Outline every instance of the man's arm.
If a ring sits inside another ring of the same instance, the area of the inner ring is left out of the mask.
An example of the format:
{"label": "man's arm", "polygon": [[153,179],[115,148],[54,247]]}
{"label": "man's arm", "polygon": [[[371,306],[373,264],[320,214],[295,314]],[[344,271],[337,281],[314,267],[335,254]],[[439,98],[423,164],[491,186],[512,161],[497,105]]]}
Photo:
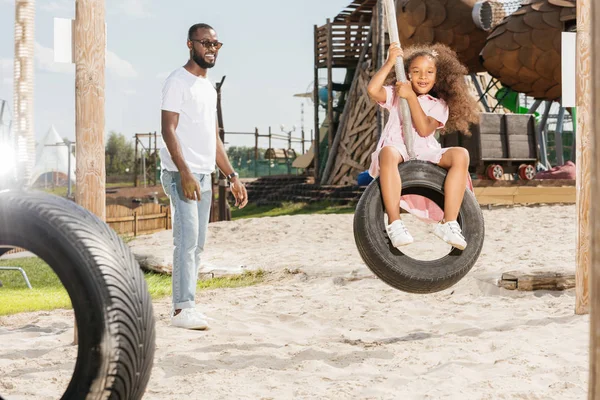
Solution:
{"label": "man's arm", "polygon": [[[233,173],[234,170],[230,163],[223,143],[219,134],[219,127],[217,121],[216,138],[217,147],[216,152],[216,159],[217,167],[227,176]],[[230,180],[231,184],[231,190],[236,200],[236,206],[243,208],[247,203],[248,199],[245,187],[236,175]]]}
{"label": "man's arm", "polygon": [[182,187],[185,197],[191,200],[201,200],[201,189],[199,183],[194,177],[189,168],[183,156],[180,145],[175,132],[179,119],[179,113],[163,110],[161,110],[161,133],[170,155],[181,176]]}
{"label": "man's arm", "polygon": [[235,171],[231,165],[229,160],[223,143],[221,139],[217,127],[217,135],[216,139],[217,143],[216,158],[216,162],[219,169],[227,176],[233,173]]}

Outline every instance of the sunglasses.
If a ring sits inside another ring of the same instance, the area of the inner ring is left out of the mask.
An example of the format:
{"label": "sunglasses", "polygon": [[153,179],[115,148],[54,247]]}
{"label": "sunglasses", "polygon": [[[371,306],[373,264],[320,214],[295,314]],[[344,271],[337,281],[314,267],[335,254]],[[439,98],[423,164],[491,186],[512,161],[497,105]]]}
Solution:
{"label": "sunglasses", "polygon": [[211,41],[207,39],[198,40],[196,39],[188,39],[191,41],[200,43],[203,47],[208,48],[213,47],[217,49],[215,50],[219,50],[223,45],[223,43],[218,41]]}

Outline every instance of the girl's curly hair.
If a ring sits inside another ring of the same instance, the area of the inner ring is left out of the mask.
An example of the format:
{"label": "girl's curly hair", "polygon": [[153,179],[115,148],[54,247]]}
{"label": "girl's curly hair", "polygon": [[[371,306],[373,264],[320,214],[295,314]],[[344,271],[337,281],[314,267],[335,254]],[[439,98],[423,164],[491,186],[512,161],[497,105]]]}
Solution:
{"label": "girl's curly hair", "polygon": [[[408,78],[410,65],[417,57],[424,56],[428,57],[434,61],[436,66],[436,82],[429,94],[445,101],[449,109],[449,118],[441,133],[459,131],[466,135],[470,135],[469,123],[479,123],[477,102],[470,93],[464,78],[468,73],[467,68],[459,61],[456,53],[446,45],[440,44],[431,44],[429,45],[415,45],[404,49],[404,65]],[[386,84],[394,84],[396,80],[393,70],[386,80]]]}

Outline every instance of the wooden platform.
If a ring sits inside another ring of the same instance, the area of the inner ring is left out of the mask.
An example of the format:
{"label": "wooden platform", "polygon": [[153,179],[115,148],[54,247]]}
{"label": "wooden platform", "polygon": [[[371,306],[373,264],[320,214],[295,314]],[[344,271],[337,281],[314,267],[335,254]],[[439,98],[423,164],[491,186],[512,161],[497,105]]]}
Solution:
{"label": "wooden platform", "polygon": [[474,187],[474,192],[480,205],[504,205],[527,204],[542,204],[565,203],[576,203],[576,186],[564,186],[560,187],[542,186],[533,187],[523,186],[515,186],[495,187],[491,186],[489,187]]}
{"label": "wooden platform", "polygon": [[498,283],[499,286],[509,290],[529,291],[540,290],[567,290],[575,287],[575,273],[563,273],[540,271],[541,272],[523,273],[515,271],[503,273],[501,278]]}

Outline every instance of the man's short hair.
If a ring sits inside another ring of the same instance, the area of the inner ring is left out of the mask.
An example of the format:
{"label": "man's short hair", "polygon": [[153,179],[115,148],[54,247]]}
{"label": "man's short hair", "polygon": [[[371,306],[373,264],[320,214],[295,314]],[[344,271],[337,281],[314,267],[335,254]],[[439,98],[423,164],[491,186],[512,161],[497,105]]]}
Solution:
{"label": "man's short hair", "polygon": [[188,31],[188,39],[191,39],[193,34],[198,30],[201,29],[210,29],[215,30],[210,25],[203,23],[198,23],[191,26]]}

